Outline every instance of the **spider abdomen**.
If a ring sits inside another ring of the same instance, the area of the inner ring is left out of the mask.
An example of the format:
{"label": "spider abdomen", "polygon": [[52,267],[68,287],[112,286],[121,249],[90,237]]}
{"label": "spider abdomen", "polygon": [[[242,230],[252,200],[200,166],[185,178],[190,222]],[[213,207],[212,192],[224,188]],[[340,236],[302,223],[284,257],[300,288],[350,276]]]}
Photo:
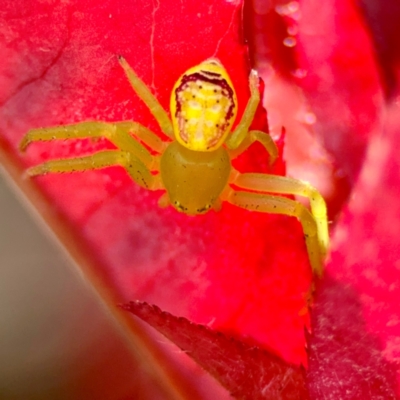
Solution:
{"label": "spider abdomen", "polygon": [[176,83],[171,94],[171,116],[175,138],[180,144],[189,149],[202,152],[211,151],[221,147],[230,131],[237,114],[237,99],[233,85],[225,69],[217,59],[209,59],[185,72]]}
{"label": "spider abdomen", "polygon": [[160,168],[161,179],[170,199],[171,204],[179,211],[192,215],[201,214],[207,212],[214,204],[227,184],[231,169],[231,165],[229,156],[226,150],[222,147],[212,152],[198,152],[190,150],[181,145],[177,142],[172,142],[167,148],[161,157]]}

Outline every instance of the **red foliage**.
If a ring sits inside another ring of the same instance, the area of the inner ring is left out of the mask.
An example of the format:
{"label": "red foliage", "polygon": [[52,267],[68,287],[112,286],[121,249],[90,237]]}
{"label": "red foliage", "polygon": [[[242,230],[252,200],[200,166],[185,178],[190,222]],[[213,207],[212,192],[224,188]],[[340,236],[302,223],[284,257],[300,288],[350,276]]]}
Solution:
{"label": "red foliage", "polygon": [[[334,237],[334,250],[327,266],[328,276],[319,288],[313,318],[313,335],[310,339],[310,384],[314,398],[321,398],[327,393],[332,394],[333,398],[370,399],[398,399],[398,366],[400,329],[398,300],[400,295],[399,266],[400,247],[399,243],[400,225],[395,222],[400,216],[399,198],[400,194],[400,181],[399,177],[400,163],[397,154],[397,145],[400,130],[399,105],[393,104],[389,109],[382,136],[373,140],[370,144],[368,155],[360,178],[354,190],[354,197],[344,212]],[[333,384],[336,379],[341,385]]]}
{"label": "red foliage", "polygon": [[213,375],[227,388],[233,397],[245,400],[280,400],[291,400],[300,399],[305,400],[309,398],[304,379],[305,375],[305,369],[289,365],[277,357],[257,347],[248,346],[242,342],[226,336],[203,325],[194,324],[184,318],[178,318],[162,311],[157,307],[140,302],[132,302],[122,307],[148,323],[162,333],[190,356],[200,365]]}
{"label": "red foliage", "polygon": [[[304,77],[298,81],[306,93],[317,119],[317,132],[323,139],[325,146],[333,156],[342,173],[352,186],[357,178],[364,159],[367,145],[371,136],[379,127],[383,97],[379,76],[370,39],[364,28],[364,23],[356,7],[350,2],[343,0],[318,4],[310,0],[301,1],[302,17],[299,22],[298,67],[304,71]],[[320,18],[315,19],[316,12]]]}
{"label": "red foliage", "polygon": [[[301,229],[297,221],[286,217],[255,214],[225,204],[221,212],[194,217],[179,214],[171,208],[161,210],[156,203],[161,193],[150,193],[134,184],[120,167],[99,171],[89,171],[83,174],[38,177],[33,182],[59,217],[64,229],[70,229],[85,258],[93,261],[84,271],[98,283],[110,302],[125,302],[137,298],[153,303],[174,314],[184,316],[197,323],[209,324],[238,338],[270,349],[293,363],[306,363],[304,328],[308,324],[307,301],[311,275]],[[208,3],[167,1],[144,4],[113,2],[80,1],[67,4],[30,4],[21,11],[9,2],[2,11],[8,17],[11,36],[7,43],[7,63],[2,65],[1,75],[5,77],[0,125],[3,148],[16,164],[27,166],[49,159],[82,155],[110,146],[105,140],[40,143],[31,146],[25,157],[18,153],[17,146],[23,134],[30,128],[63,124],[93,119],[110,121],[133,119],[159,132],[153,117],[132,91],[116,59],[117,54],[123,55],[166,108],[173,83],[186,69],[211,56],[218,57],[226,67],[236,87],[240,108],[244,108],[249,95],[245,48],[240,39],[241,5],[212,1]],[[255,146],[248,156],[240,158],[238,165],[246,169],[265,168],[267,157],[263,150]],[[265,120],[254,127],[264,128]]]}
{"label": "red foliage", "polygon": [[[312,335],[308,337],[309,357],[308,387],[311,399],[395,398],[397,394],[398,328],[398,247],[400,209],[397,205],[400,185],[396,143],[400,127],[397,105],[393,105],[381,137],[375,139],[374,132],[381,128],[383,103],[380,77],[370,38],[358,9],[344,0],[317,3],[304,0],[298,3],[270,2],[268,10],[259,6],[266,3],[254,1],[253,12],[273,23],[257,25],[257,32],[269,52],[260,53],[294,84],[301,88],[316,119],[315,132],[333,157],[337,176],[329,177],[335,188],[330,204],[339,212],[351,190],[352,198],[336,229],[327,277],[317,285]],[[206,336],[223,341],[226,337],[214,332],[219,331],[234,337],[232,346],[221,347],[230,357],[251,346],[267,349],[293,364],[306,363],[304,328],[309,326],[307,302],[311,276],[299,222],[282,216],[261,215],[225,205],[221,211],[194,218],[156,206],[160,193],[150,193],[136,186],[124,171],[117,167],[71,175],[40,177],[23,185],[33,200],[39,192],[52,216],[53,225],[73,236],[79,257],[85,261],[83,269],[111,306],[137,299],[155,304],[170,315],[152,307],[144,319],[159,326],[175,320],[172,314],[186,317],[169,326],[171,340],[181,340],[173,328],[182,325],[193,335],[193,339],[180,346],[201,360],[197,345]],[[115,121],[132,118],[159,133],[158,125],[130,87],[115,57],[121,53],[149,86],[166,109],[173,84],[183,71],[211,56],[219,58],[229,71],[236,88],[242,111],[248,98],[246,49],[239,34],[241,27],[241,5],[234,2],[208,1],[100,2],[96,0],[23,3],[5,0],[0,15],[6,24],[0,26],[0,96],[0,150],[9,170],[21,170],[46,159],[81,155],[112,146],[103,139],[33,144],[24,158],[16,149],[21,138],[30,128],[91,120]],[[188,394],[187,385],[192,387],[192,398],[214,398],[219,389],[210,381],[205,385],[186,358],[164,347],[167,359],[166,370],[178,375],[178,392]],[[255,381],[267,378],[261,370],[227,379],[230,370],[237,371],[237,358],[224,363],[223,372],[217,371],[211,353],[200,362],[231,390],[236,379],[253,390]],[[266,158],[262,148],[255,146],[237,164],[244,170],[266,170]],[[273,360],[288,372],[300,373],[264,351],[252,350],[254,358],[243,359],[253,368],[255,360],[268,363]],[[289,25],[288,34],[297,41],[289,50],[282,40]],[[299,375],[295,376],[300,397],[305,384]],[[201,328],[187,321],[210,326],[213,330]],[[284,173],[282,160],[274,173]],[[159,347],[151,334],[149,347]],[[259,119],[254,127],[265,128],[265,122]],[[137,328],[136,335],[146,335],[144,328]],[[385,68],[397,71],[389,61]],[[284,369],[275,376],[282,379]],[[121,318],[130,319],[126,312]]]}

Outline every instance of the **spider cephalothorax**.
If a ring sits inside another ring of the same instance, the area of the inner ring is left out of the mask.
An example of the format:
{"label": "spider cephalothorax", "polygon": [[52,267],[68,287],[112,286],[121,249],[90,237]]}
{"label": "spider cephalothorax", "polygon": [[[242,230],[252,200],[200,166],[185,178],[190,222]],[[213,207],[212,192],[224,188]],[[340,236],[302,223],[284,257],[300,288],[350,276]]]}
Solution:
{"label": "spider cephalothorax", "polygon": [[[267,133],[249,129],[260,101],[257,72],[251,71],[249,81],[251,95],[241,119],[235,129],[231,131],[237,112],[237,100],[233,84],[226,70],[217,59],[209,59],[186,71],[177,81],[171,92],[170,117],[145,84],[128,65],[124,58],[119,57],[119,61],[136,93],[149,108],[168,140],[164,140],[139,123],[131,121],[113,122],[90,121],[77,124],[30,130],[23,138],[20,145],[22,151],[32,142],[61,139],[105,137],[115,145],[118,149],[100,151],[90,156],[48,161],[28,170],[28,175],[82,171],[118,165],[124,168],[137,184],[149,190],[164,189],[165,193],[160,200],[160,205],[165,206],[170,204],[178,211],[193,215],[205,213],[211,209],[219,210],[221,202],[225,201],[251,211],[283,214],[297,217],[302,225],[311,265],[316,274],[322,274],[322,265],[328,246],[328,232],[325,202],[319,192],[307,183],[286,177],[256,173],[241,173],[233,168],[231,160],[243,152],[255,141],[260,142],[269,154],[271,165],[278,155],[276,144]],[[308,197],[311,207],[311,212],[299,202],[282,196],[283,193]],[[142,143],[153,150],[152,154]]]}

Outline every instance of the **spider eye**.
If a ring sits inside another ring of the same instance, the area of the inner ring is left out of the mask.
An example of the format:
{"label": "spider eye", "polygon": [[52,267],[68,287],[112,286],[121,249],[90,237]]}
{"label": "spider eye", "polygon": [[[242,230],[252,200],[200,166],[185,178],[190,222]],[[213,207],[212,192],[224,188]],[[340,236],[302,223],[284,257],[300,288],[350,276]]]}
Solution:
{"label": "spider eye", "polygon": [[174,201],[174,206],[175,204],[176,209],[182,212],[187,212],[188,210],[188,208],[183,206],[179,201]]}
{"label": "spider eye", "polygon": [[213,151],[222,145],[231,128],[237,114],[237,100],[233,85],[226,70],[218,60],[210,59],[192,68],[179,78],[174,87],[171,97],[171,116],[177,141],[184,146],[194,151]]}
{"label": "spider eye", "polygon": [[199,213],[203,213],[211,209],[212,205],[210,204],[206,204],[203,208],[197,209],[198,214]]}

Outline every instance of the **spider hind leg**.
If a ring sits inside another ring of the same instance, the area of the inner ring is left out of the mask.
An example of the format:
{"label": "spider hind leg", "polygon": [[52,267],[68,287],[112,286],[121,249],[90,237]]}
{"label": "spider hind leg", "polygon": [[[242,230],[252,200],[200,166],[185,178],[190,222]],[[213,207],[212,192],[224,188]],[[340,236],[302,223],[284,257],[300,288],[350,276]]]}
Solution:
{"label": "spider hind leg", "polygon": [[284,197],[240,191],[231,190],[228,194],[226,200],[232,204],[245,209],[253,211],[277,214],[282,214],[298,218],[302,226],[307,250],[311,266],[313,271],[317,276],[321,276],[323,271],[323,260],[317,234],[317,226],[314,218],[310,212],[299,202]]}
{"label": "spider hind leg", "polygon": [[252,211],[262,212],[274,214],[282,214],[295,217],[299,220],[302,226],[308,255],[313,272],[318,276],[321,276],[323,272],[323,263],[325,255],[320,245],[318,234],[318,227],[314,217],[307,208],[297,201],[289,199],[285,197],[275,196],[270,194],[258,193],[230,189],[224,193],[225,200],[234,205]]}
{"label": "spider hind leg", "polygon": [[114,150],[101,151],[89,156],[66,159],[51,160],[28,169],[26,174],[33,176],[51,173],[67,173],[98,169],[114,166],[120,166],[124,168],[135,182],[142,187],[151,190],[156,190],[161,188],[159,175],[152,175],[148,168],[136,157],[129,152]]}
{"label": "spider hind leg", "polygon": [[118,148],[123,151],[127,151],[133,154],[148,166],[152,161],[152,157],[149,151],[141,144],[130,135],[130,133],[134,134],[148,146],[157,152],[161,152],[163,148],[163,141],[148,129],[137,122],[127,121],[111,123],[94,121],[89,121],[76,124],[64,125],[48,128],[42,128],[30,130],[22,139],[20,143],[20,150],[24,151],[31,143],[39,141],[48,141],[65,139],[106,138]]}
{"label": "spider hind leg", "polygon": [[310,203],[311,212],[317,225],[318,239],[322,254],[325,256],[329,245],[329,237],[326,204],[321,194],[313,187],[309,183],[299,180],[287,177],[267,174],[255,173],[247,173],[241,174],[236,172],[231,183],[233,183],[240,188],[265,193],[284,194],[301,196],[307,198]]}

